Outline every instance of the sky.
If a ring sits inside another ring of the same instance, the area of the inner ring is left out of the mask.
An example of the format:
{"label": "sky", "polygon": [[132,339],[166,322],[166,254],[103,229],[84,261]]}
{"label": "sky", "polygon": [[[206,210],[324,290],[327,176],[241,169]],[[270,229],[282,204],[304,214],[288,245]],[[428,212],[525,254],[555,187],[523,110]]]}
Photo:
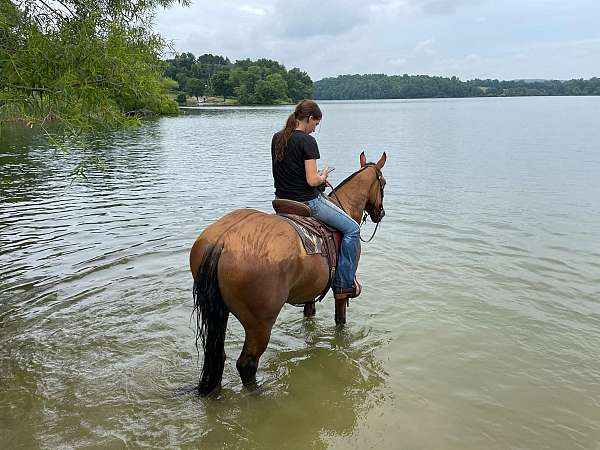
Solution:
{"label": "sky", "polygon": [[175,6],[157,11],[153,29],[170,41],[176,52],[190,52],[197,56],[208,53],[226,56],[231,60],[266,58],[277,60],[289,69],[297,67],[309,74],[314,81],[343,74],[384,73],[390,75],[407,73],[458,77],[464,81],[475,78],[520,79],[566,79],[600,77],[600,0],[302,0],[245,0],[207,1],[193,0],[190,7]]}

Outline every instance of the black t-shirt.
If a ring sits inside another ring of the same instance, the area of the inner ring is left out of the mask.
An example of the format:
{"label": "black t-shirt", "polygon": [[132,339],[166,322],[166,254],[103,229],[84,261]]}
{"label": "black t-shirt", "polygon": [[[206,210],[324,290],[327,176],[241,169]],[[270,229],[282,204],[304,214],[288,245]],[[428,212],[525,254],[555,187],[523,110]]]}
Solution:
{"label": "black t-shirt", "polygon": [[315,198],[320,194],[316,187],[311,187],[307,182],[304,161],[312,159],[319,159],[320,156],[316,140],[311,136],[301,131],[295,130],[290,137],[284,152],[283,160],[279,161],[275,158],[275,145],[279,137],[280,131],[273,136],[271,147],[273,178],[274,176],[275,195],[280,198],[304,202]]}

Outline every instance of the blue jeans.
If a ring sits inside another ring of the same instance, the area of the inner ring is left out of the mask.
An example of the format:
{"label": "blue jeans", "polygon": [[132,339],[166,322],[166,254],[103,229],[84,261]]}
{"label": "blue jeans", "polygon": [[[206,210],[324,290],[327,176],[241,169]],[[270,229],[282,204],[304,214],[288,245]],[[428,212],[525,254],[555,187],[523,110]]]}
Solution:
{"label": "blue jeans", "polygon": [[325,223],[341,231],[343,235],[338,263],[335,276],[334,287],[343,288],[352,288],[358,264],[358,254],[360,246],[360,229],[358,224],[351,217],[321,194],[316,198],[307,202],[306,203],[311,210],[313,216]]}

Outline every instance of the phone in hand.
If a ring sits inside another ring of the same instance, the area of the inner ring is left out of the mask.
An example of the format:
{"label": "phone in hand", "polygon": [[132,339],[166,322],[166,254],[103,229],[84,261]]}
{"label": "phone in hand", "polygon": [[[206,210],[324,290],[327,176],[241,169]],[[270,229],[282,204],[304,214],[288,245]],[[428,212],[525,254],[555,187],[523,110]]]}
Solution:
{"label": "phone in hand", "polygon": [[[329,175],[333,170],[334,172],[335,168],[333,167],[327,167],[327,171]],[[318,171],[319,176],[320,175],[323,175],[323,173],[325,169],[322,169]]]}

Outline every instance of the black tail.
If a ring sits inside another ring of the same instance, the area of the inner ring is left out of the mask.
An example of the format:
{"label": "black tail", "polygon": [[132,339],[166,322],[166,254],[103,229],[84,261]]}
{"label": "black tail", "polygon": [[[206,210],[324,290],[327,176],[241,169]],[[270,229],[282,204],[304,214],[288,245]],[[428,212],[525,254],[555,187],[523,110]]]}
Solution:
{"label": "black tail", "polygon": [[201,396],[206,396],[220,384],[223,374],[225,358],[224,343],[229,311],[222,298],[218,283],[218,276],[217,271],[219,259],[223,248],[222,244],[208,247],[204,254],[194,281],[193,291],[194,301],[194,311],[196,315],[196,347],[199,353],[198,341],[201,341],[204,357],[199,386],[199,392]]}

